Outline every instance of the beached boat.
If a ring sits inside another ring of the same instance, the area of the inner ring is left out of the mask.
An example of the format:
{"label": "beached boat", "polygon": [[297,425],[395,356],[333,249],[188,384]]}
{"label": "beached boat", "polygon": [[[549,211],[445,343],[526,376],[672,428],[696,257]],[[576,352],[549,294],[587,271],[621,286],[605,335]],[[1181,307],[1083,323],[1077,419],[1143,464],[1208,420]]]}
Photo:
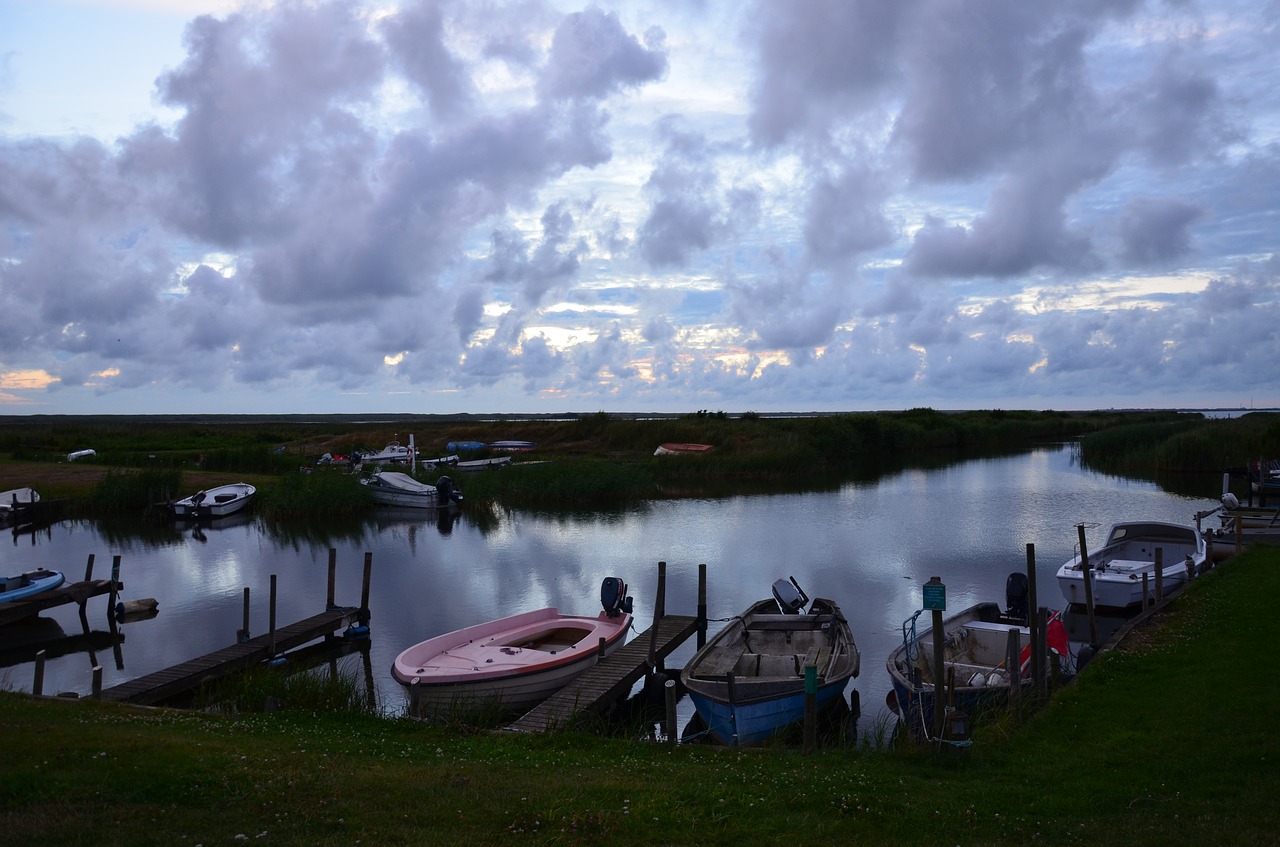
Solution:
{"label": "beached boat", "polygon": [[[1015,679],[1020,691],[1031,685],[1031,641],[1027,615],[1027,579],[1022,573],[1012,573],[1006,587],[1006,610],[1002,612],[996,602],[982,602],[943,620],[944,697],[949,701],[948,710],[971,725],[989,711],[1007,705]],[[931,740],[936,701],[933,634],[932,626],[917,634],[916,625],[920,610],[903,624],[903,643],[889,655],[886,666],[893,686],[887,702],[914,738]],[[1060,659],[1063,672],[1069,672],[1069,640],[1059,612],[1050,613],[1045,639],[1049,649]],[[1009,660],[1010,629],[1018,632],[1016,667],[1011,672]]]}
{"label": "beached boat", "polygon": [[0,602],[11,602],[33,598],[63,584],[65,578],[61,572],[40,568],[35,570],[0,578]]}
{"label": "beached boat", "polygon": [[682,671],[681,680],[709,734],[723,745],[754,746],[803,721],[807,666],[816,666],[816,704],[820,713],[842,701],[847,683],[859,673],[860,656],[847,621],[834,601],[815,597],[806,612],[800,611],[810,600],[795,581],[779,579],[773,585],[773,598],[758,601],[736,617],[690,659]]}
{"label": "beached boat", "polygon": [[393,677],[408,689],[412,716],[434,718],[479,711],[511,712],[529,709],[567,685],[602,658],[621,648],[632,619],[632,604],[622,580],[614,577],[604,579],[601,589],[602,612],[595,617],[564,615],[553,606],[498,619],[437,636],[409,647],[395,658],[392,669]]}
{"label": "beached boat", "polygon": [[463,502],[463,494],[455,488],[449,476],[440,476],[434,485],[421,482],[403,472],[381,471],[359,481],[370,491],[376,502],[383,505],[416,508],[437,508]]}
{"label": "beached boat", "polygon": [[0,492],[0,525],[6,525],[14,520],[23,512],[27,510],[40,501],[40,494],[31,488],[26,487]]}
{"label": "beached boat", "polygon": [[456,469],[462,471],[473,471],[484,470],[501,467],[512,464],[512,457],[508,455],[486,458],[482,459],[466,460],[460,461],[455,464]]}
{"label": "beached boat", "polygon": [[228,516],[241,511],[252,501],[256,493],[255,486],[241,482],[211,488],[169,503],[171,512],[175,518],[216,518]]}
{"label": "beached boat", "polygon": [[[1143,603],[1143,574],[1147,575],[1147,593],[1153,598],[1155,593],[1155,559],[1158,550],[1161,556],[1163,590],[1167,592],[1188,580],[1188,567],[1194,567],[1198,574],[1203,568],[1206,556],[1206,542],[1194,526],[1160,521],[1132,521],[1113,524],[1104,544],[1096,550],[1088,550],[1087,559],[1091,575],[1092,602],[1095,606],[1125,608]],[[1077,555],[1059,568],[1057,578],[1064,597],[1069,603],[1084,605],[1086,600],[1082,555]]]}
{"label": "beached boat", "polygon": [[655,450],[653,455],[657,456],[666,455],[680,455],[699,454],[707,452],[713,449],[712,445],[692,443],[662,443]]}
{"label": "beached boat", "polygon": [[358,464],[411,464],[416,456],[416,449],[411,435],[409,445],[405,446],[396,441],[392,441],[379,451],[374,452],[353,454],[352,460]]}

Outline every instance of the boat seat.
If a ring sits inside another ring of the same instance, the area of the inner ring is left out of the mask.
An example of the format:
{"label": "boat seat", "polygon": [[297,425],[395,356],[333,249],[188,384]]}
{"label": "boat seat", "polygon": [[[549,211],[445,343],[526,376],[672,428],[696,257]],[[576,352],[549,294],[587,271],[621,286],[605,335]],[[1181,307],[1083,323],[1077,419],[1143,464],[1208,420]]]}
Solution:
{"label": "boat seat", "polygon": [[748,631],[799,630],[803,629],[816,630],[827,624],[832,623],[833,615],[822,615],[806,616],[776,614],[772,615],[756,615],[747,626]]}
{"label": "boat seat", "polygon": [[804,668],[813,665],[817,668],[819,676],[823,674],[830,660],[832,651],[829,646],[820,646],[815,645],[809,649],[800,662],[801,673],[803,676]]}
{"label": "boat seat", "polygon": [[693,676],[703,679],[716,679],[726,677],[730,671],[734,671],[740,658],[745,651],[741,645],[730,647],[721,647],[711,650],[703,660],[698,663],[694,670]]}

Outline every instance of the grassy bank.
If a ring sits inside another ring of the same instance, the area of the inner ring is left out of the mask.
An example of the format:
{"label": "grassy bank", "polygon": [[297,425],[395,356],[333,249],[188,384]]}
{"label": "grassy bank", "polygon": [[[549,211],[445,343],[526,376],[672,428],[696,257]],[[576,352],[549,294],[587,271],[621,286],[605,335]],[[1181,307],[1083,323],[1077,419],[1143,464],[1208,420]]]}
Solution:
{"label": "grassy bank", "polygon": [[[312,467],[320,454],[379,449],[392,440],[406,443],[412,433],[424,458],[448,454],[450,442],[515,439],[537,442],[537,450],[516,457],[524,467],[510,477],[460,476],[469,498],[516,507],[604,505],[642,499],[762,490],[809,490],[832,487],[851,480],[869,480],[909,466],[931,466],[1127,426],[1175,426],[1191,417],[1172,413],[979,411],[949,413],[928,409],[910,411],[782,417],[714,412],[644,417],[599,413],[556,417],[486,420],[471,416],[393,416],[375,423],[356,418],[166,418],[162,417],[0,418],[0,490],[33,485],[46,497],[69,497],[83,516],[95,516],[103,500],[95,489],[109,472],[147,474],[172,486],[175,497],[223,483],[243,480],[259,486],[265,508],[284,518],[332,502],[329,517],[350,514],[351,506],[339,486],[297,485],[298,467]],[[709,444],[714,450],[697,456],[654,457],[655,448],[664,441]],[[112,481],[112,512],[127,500],[119,476]],[[98,452],[92,459],[66,462],[68,452],[91,447]],[[533,462],[554,462],[553,471]],[[148,480],[139,489],[157,488]]]}
{"label": "grassy bank", "polygon": [[921,751],[829,749],[811,757],[780,748],[744,753],[696,746],[680,748],[580,734],[529,737],[471,733],[373,717],[288,710],[259,715],[219,716],[0,695],[0,724],[6,731],[5,766],[0,773],[0,828],[6,843],[44,845],[275,843],[321,845],[432,843],[471,845],[505,842],[568,845],[617,841],[629,844],[943,843],[996,845],[1275,844],[1278,829],[1280,687],[1269,652],[1280,634],[1271,601],[1280,591],[1280,550],[1254,549],[1198,582],[1117,652],[1100,656],[1077,681],[1016,733],[999,724],[982,729],[968,754],[942,757]]}

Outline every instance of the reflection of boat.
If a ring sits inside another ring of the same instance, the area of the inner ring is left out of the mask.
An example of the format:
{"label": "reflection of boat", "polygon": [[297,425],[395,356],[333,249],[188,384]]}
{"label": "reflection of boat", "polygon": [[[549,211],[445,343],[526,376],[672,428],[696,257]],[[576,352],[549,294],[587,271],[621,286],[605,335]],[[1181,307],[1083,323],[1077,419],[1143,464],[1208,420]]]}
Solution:
{"label": "reflection of boat", "polygon": [[40,494],[31,488],[25,487],[0,492],[0,525],[6,525],[11,522],[15,522],[35,504],[40,501]]}
{"label": "reflection of boat", "polygon": [[[1031,641],[1027,617],[1027,579],[1022,573],[1013,573],[1006,586],[1007,611],[1002,612],[994,601],[979,603],[943,620],[944,694],[949,700],[949,708],[973,721],[988,710],[1007,703],[1014,678],[1022,690],[1030,686]],[[887,667],[892,685],[891,706],[915,738],[931,738],[936,702],[933,633],[932,627],[916,634],[917,612],[903,624],[903,643],[888,656]],[[1057,612],[1052,613],[1045,631],[1049,649],[1065,660],[1070,654],[1066,630]],[[1010,629],[1018,631],[1018,669],[1012,673],[1008,661]]]}
{"label": "reflection of boat", "polygon": [[245,508],[252,500],[256,493],[256,488],[252,485],[241,482],[211,488],[171,503],[170,508],[173,515],[180,518],[216,518],[228,516]]}
{"label": "reflection of boat", "polygon": [[568,684],[603,657],[621,647],[631,623],[631,598],[626,596],[626,584],[612,576],[604,580],[601,590],[602,612],[595,617],[564,615],[552,606],[468,627],[423,641],[401,652],[393,662],[393,678],[410,689],[411,707],[417,716],[435,717],[486,708],[511,712],[530,708]]}
{"label": "reflection of boat", "polygon": [[61,572],[48,570],[42,567],[35,570],[0,578],[0,602],[12,602],[31,598],[62,585],[65,579]]}
{"label": "reflection of boat", "polygon": [[[1113,525],[1103,546],[1087,552],[1088,564],[1092,575],[1091,584],[1092,603],[1096,606],[1123,608],[1143,602],[1143,575],[1147,573],[1147,592],[1155,596],[1155,555],[1161,550],[1163,590],[1167,591],[1188,579],[1188,565],[1195,566],[1197,574],[1202,569],[1206,556],[1205,540],[1192,526],[1160,521],[1132,521]],[[1057,576],[1064,598],[1071,603],[1086,604],[1082,557],[1078,555],[1060,567]]]}
{"label": "reflection of boat", "polygon": [[746,746],[758,744],[803,720],[806,691],[806,666],[816,666],[816,702],[819,712],[838,704],[849,680],[859,673],[860,657],[847,620],[833,601],[815,597],[806,614],[799,611],[809,599],[794,581],[778,579],[773,586],[773,598],[756,602],[733,620],[691,658],[681,673],[681,680],[709,733],[723,744]]}
{"label": "reflection of boat", "polygon": [[409,475],[399,472],[382,471],[360,480],[372,494],[376,502],[384,505],[417,508],[434,508],[462,502],[463,494],[454,487],[451,479],[446,476],[439,477],[434,486],[414,479]]}
{"label": "reflection of boat", "polygon": [[489,445],[492,449],[507,452],[520,452],[533,450],[536,446],[536,442],[520,440],[501,440],[493,442]]}

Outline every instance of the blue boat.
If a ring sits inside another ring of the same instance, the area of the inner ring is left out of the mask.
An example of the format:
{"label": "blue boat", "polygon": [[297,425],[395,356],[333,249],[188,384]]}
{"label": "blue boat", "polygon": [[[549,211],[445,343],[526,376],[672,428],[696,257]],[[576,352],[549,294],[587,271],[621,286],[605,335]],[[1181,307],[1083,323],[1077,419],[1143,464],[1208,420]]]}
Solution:
{"label": "blue boat", "polygon": [[29,599],[58,587],[64,582],[64,575],[60,572],[40,569],[6,577],[0,577],[0,602],[11,602]]}
{"label": "blue boat", "polygon": [[447,443],[446,450],[450,453],[471,452],[485,449],[488,445],[484,442],[476,441],[452,441]]}
{"label": "blue boat", "polygon": [[709,735],[721,744],[746,747],[760,745],[803,721],[806,692],[806,668],[813,668],[814,689],[818,713],[843,703],[845,686],[859,673],[860,656],[847,621],[834,601],[815,597],[807,612],[800,611],[809,600],[794,579],[775,581],[772,598],[756,602],[726,626],[690,659],[681,674],[681,681]]}

